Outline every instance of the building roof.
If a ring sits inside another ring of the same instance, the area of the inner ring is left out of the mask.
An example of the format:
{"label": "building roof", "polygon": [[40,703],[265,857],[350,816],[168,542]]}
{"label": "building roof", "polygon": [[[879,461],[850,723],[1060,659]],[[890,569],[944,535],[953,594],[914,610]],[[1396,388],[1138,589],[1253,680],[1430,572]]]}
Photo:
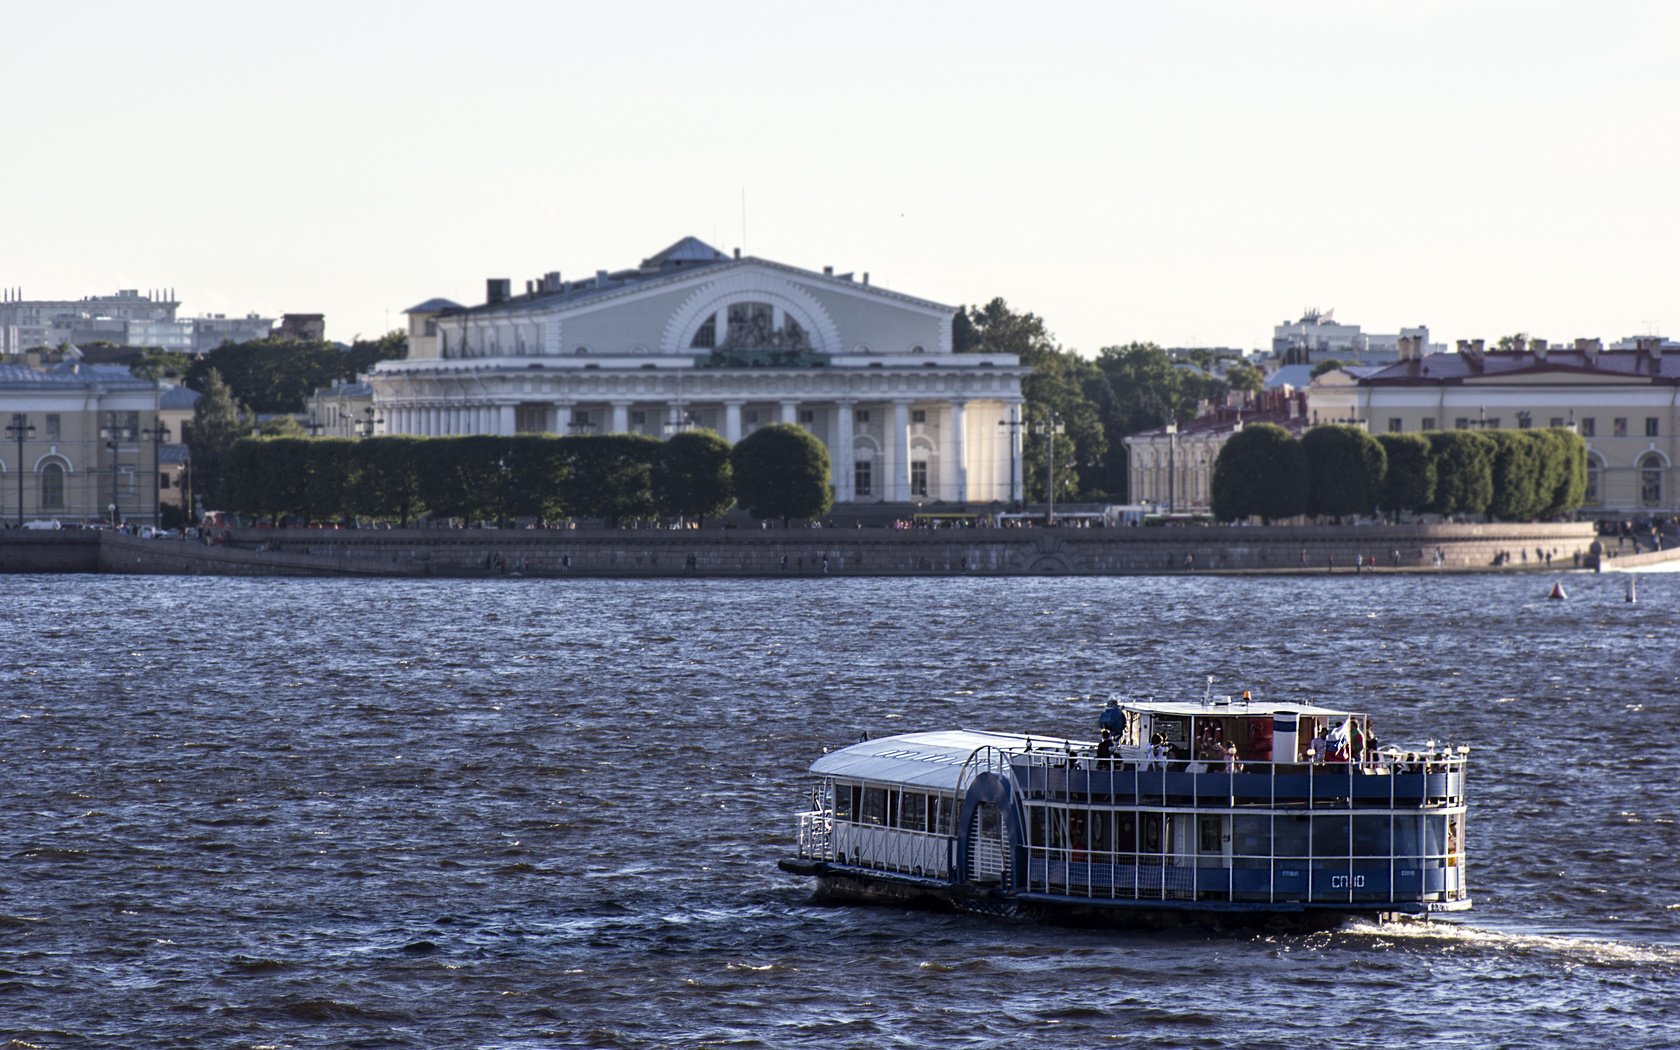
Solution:
{"label": "building roof", "polygon": [[1561,383],[1584,377],[1608,377],[1653,383],[1680,384],[1680,351],[1654,355],[1643,349],[1593,351],[1574,348],[1555,348],[1538,355],[1535,351],[1498,351],[1475,354],[1455,352],[1430,354],[1420,359],[1400,361],[1360,380],[1365,385],[1416,385],[1461,384],[1467,380],[1551,376]]}
{"label": "building roof", "polygon": [[111,365],[92,365],[76,361],[64,361],[48,369],[38,370],[22,365],[0,365],[0,386],[16,389],[47,389],[97,385],[112,389],[136,390],[153,388],[154,383],[134,377],[126,367]]}
{"label": "building roof", "polygon": [[448,311],[465,309],[462,305],[446,298],[440,297],[433,297],[402,312],[407,314],[422,313],[439,313]]}
{"label": "building roof", "polygon": [[643,260],[642,267],[660,267],[667,263],[687,263],[721,261],[727,258],[725,254],[692,236],[686,236],[679,241],[653,256]]}
{"label": "building roof", "polygon": [[1286,365],[1265,377],[1264,386],[1267,390],[1279,389],[1285,385],[1300,388],[1306,387],[1310,381],[1313,365],[1307,364]]}
{"label": "building roof", "polygon": [[[552,285],[545,281],[535,282],[534,289],[498,301],[463,307],[443,299],[432,299],[405,312],[481,315],[528,309],[534,304],[564,308],[685,278],[696,271],[725,266],[760,265],[798,274],[803,278],[834,283],[893,299],[954,312],[953,307],[876,286],[855,284],[850,275],[822,274],[762,258],[726,255],[694,237],[685,237],[657,254],[645,258],[638,268],[596,272],[593,276]],[[434,309],[434,304],[449,304]]]}
{"label": "building roof", "polygon": [[202,395],[197,391],[182,385],[165,387],[160,398],[159,409],[168,411],[193,410]]}

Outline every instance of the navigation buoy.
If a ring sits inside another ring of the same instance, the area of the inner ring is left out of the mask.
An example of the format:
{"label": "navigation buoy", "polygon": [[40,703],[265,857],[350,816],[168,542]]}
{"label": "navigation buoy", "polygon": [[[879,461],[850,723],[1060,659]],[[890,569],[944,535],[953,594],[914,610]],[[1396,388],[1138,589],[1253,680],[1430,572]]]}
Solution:
{"label": "navigation buoy", "polygon": [[1636,578],[1629,575],[1627,590],[1625,600],[1628,604],[1637,602],[1637,597]]}
{"label": "navigation buoy", "polygon": [[1564,600],[1568,597],[1560,581],[1555,583],[1549,595],[1550,600]]}

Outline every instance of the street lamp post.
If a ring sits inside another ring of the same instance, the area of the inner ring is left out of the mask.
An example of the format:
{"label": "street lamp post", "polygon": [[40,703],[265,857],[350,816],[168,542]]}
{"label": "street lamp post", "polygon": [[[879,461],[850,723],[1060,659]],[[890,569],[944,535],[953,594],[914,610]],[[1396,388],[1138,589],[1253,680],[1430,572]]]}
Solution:
{"label": "street lamp post", "polygon": [[16,439],[18,451],[16,469],[18,484],[17,525],[22,527],[24,519],[24,481],[23,460],[25,438],[33,436],[35,427],[28,423],[26,415],[22,413],[14,413],[11,422],[6,429],[7,435]]}
{"label": "street lamp post", "polygon": [[1057,435],[1065,431],[1060,415],[1051,410],[1044,428],[1047,445],[1047,505],[1046,526],[1054,525],[1054,500],[1055,484],[1054,461],[1054,442]]}
{"label": "street lamp post", "polygon": [[1017,502],[1016,453],[1019,432],[1023,425],[1023,421],[1014,415],[1012,409],[1012,418],[998,421],[998,427],[1007,428],[1008,438],[1008,456],[1010,468],[1010,477],[1008,503],[1012,505]]}
{"label": "street lamp post", "polygon": [[154,450],[154,472],[155,476],[152,486],[154,497],[154,528],[161,529],[161,444],[172,438],[169,427],[160,421],[155,421],[153,425],[142,432],[142,436],[151,440]]}
{"label": "street lamp post", "polygon": [[371,405],[363,410],[360,419],[346,413],[341,413],[341,420],[350,421],[353,433],[360,438],[369,438],[375,435],[376,425],[383,425],[383,418],[376,418],[375,411]]}
{"label": "street lamp post", "polygon": [[1164,429],[1169,439],[1169,467],[1167,511],[1169,515],[1175,511],[1176,497],[1176,440],[1178,432],[1178,427],[1175,421],[1167,424]]}

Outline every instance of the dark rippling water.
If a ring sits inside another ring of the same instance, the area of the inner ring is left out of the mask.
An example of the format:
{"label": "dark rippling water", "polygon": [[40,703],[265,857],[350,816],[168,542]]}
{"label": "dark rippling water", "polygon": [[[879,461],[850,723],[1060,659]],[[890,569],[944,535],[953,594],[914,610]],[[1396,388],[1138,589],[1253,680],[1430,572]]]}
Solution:
{"label": "dark rippling water", "polygon": [[[1625,604],[1623,577],[1573,577],[1569,602],[1544,601],[1550,578],[1433,578],[359,582],[4,576],[5,664],[0,779],[7,831],[0,880],[0,1036],[19,1046],[481,1047],[1126,1045],[1176,1047],[1675,1046],[1680,1022],[1680,575],[1642,577],[1639,604]],[[1224,687],[1369,709],[1391,743],[1434,737],[1473,745],[1470,841],[1476,908],[1460,923],[1301,935],[1087,932],[899,910],[811,906],[806,882],[779,873],[810,759],[858,735],[957,726],[1088,737],[1107,693],[1197,697],[1208,673]]]}

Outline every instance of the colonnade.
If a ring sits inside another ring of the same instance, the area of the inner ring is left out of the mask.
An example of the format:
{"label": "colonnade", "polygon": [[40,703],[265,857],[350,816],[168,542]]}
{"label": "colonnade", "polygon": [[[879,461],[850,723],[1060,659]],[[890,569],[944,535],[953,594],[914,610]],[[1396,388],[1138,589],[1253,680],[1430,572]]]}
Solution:
{"label": "colonnade", "polygon": [[[431,436],[541,432],[564,434],[585,432],[666,434],[693,425],[711,426],[733,445],[758,425],[774,421],[803,426],[824,442],[830,452],[831,480],[837,501],[878,500],[907,503],[922,497],[960,502],[974,498],[1019,500],[1023,476],[1019,399],[980,399],[989,406],[1001,407],[1008,421],[984,419],[980,433],[970,435],[970,401],[963,398],[914,398],[806,400],[744,397],[719,399],[598,399],[551,402],[496,400],[475,403],[455,400],[378,405],[386,433]],[[970,479],[971,455],[977,453],[980,471],[1001,474],[1001,465],[1009,467],[1007,484],[1001,476]],[[939,442],[919,435],[928,415],[940,418]],[[860,462],[868,462],[869,492],[859,494]],[[748,420],[748,405],[771,409],[768,416]],[[914,463],[924,463],[922,477],[915,477]],[[938,459],[937,474],[929,464],[930,454]],[[873,414],[882,411],[878,425]]]}

